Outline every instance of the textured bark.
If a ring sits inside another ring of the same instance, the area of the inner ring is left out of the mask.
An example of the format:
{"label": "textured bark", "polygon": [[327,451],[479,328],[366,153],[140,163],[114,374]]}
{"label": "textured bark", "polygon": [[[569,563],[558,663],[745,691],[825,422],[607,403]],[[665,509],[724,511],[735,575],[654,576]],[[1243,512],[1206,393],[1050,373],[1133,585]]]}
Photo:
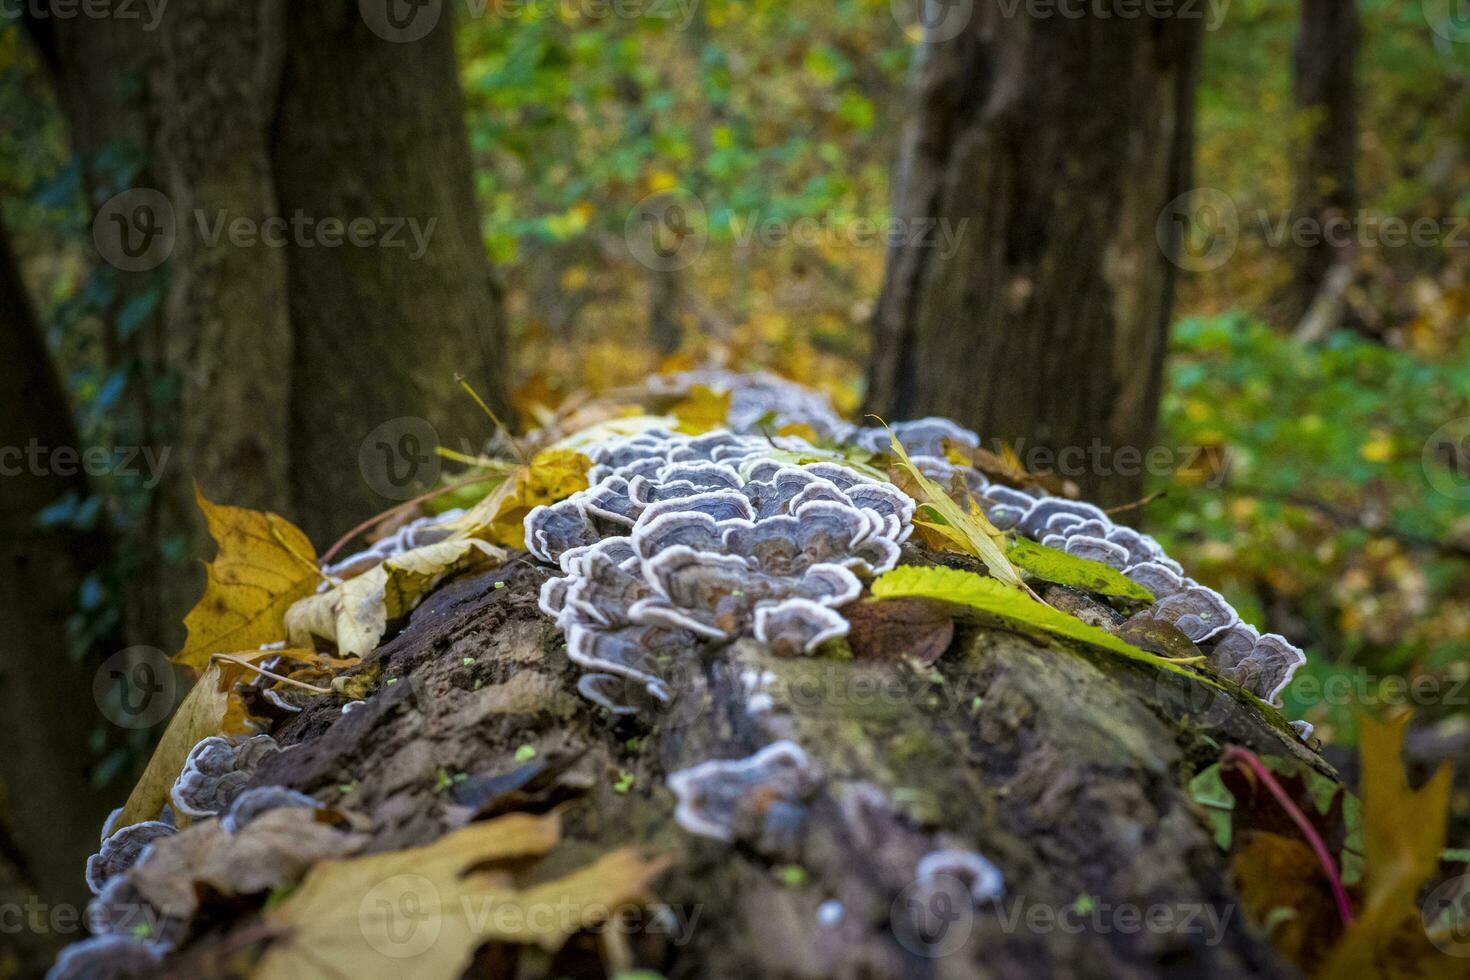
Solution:
{"label": "textured bark", "polygon": [[[889,417],[950,416],[990,438],[1078,453],[1092,446],[1147,449],[1153,438],[1175,271],[1155,233],[1165,205],[1188,188],[1201,20],[1006,16],[996,4],[977,4],[969,26],[952,40],[921,45],[893,192],[893,218],[912,233],[889,250],[885,283],[875,311],[867,409]],[[1142,477],[1122,475],[1111,462],[1070,472],[1090,498],[1111,502],[1137,497]],[[932,222],[946,221],[958,242],[949,255],[932,233]]]}
{"label": "textured bark", "polygon": [[[88,495],[87,478],[54,451],[81,451],[66,396],[53,370],[4,230],[0,227],[0,362],[6,374],[0,384],[0,445],[5,448],[4,473],[0,475],[0,689],[0,892],[8,904],[16,893],[49,904],[78,903],[87,892],[76,870],[96,845],[98,823],[107,811],[90,784],[89,726],[79,720],[92,715],[92,670],[68,656],[67,617],[75,609],[80,581],[106,554],[101,534],[38,527],[38,512],[69,492]],[[27,929],[19,942],[40,946],[73,938]],[[47,452],[35,466],[12,452],[26,453],[32,442]]]}
{"label": "textured bark", "polygon": [[[549,860],[548,876],[615,846],[639,842],[681,858],[656,885],[657,898],[695,921],[682,945],[641,933],[629,937],[628,952],[638,965],[671,977],[1268,977],[1293,975],[1245,925],[1221,854],[1182,785],[1229,741],[1332,771],[1276,720],[1224,694],[1114,658],[1084,655],[990,629],[966,628],[930,673],[901,664],[810,658],[781,659],[750,640],[710,652],[681,678],[676,703],[660,716],[614,720],[575,694],[576,668],[566,659],[560,631],[535,609],[546,571],[518,559],[499,571],[442,587],[369,661],[394,681],[346,716],[337,697],[319,698],[276,733],[292,749],[266,762],[255,782],[289,785],[371,817],[374,852],[426,844],[469,817],[464,804],[489,777],[522,770],[516,749],[532,744],[541,773],[516,793],[494,796],[488,812],[563,806],[567,840]],[[781,737],[796,740],[825,773],[789,863],[804,870],[799,878],[751,849],[692,836],[675,824],[667,773],[713,757],[740,758]],[[968,940],[950,955],[928,959],[903,946],[893,929],[918,858],[938,846],[980,850],[1004,869],[1006,900],[977,910]],[[1068,909],[1083,894],[1110,906],[1212,908],[1225,919],[1218,941],[1184,931],[1028,928],[1026,909]],[[596,940],[583,935],[554,958],[527,946],[483,949],[469,977],[601,976]],[[179,975],[223,977],[248,966],[227,956],[261,946],[262,933],[246,915],[176,956]],[[772,709],[752,714],[742,674],[771,671]],[[843,903],[841,922],[821,925],[817,908],[831,898]],[[442,773],[464,773],[469,779],[446,791]]]}
{"label": "textured bark", "polygon": [[[207,554],[206,532],[193,496],[196,482],[208,497],[242,506],[288,512],[291,504],[288,408],[293,346],[286,297],[285,252],[253,238],[231,238],[230,225],[243,220],[258,228],[276,209],[269,163],[268,133],[279,63],[279,3],[211,0],[170,9],[158,32],[150,76],[153,171],[174,209],[177,238],[169,263],[164,363],[178,382],[177,402],[167,407],[176,443],[172,464],[160,489],[166,527],[184,533],[188,554]],[[202,575],[171,576],[172,589],[163,596],[164,607],[177,613],[189,609],[202,590]],[[183,637],[175,635],[154,641],[172,647]]]}
{"label": "textured bark", "polygon": [[[1361,37],[1357,0],[1303,0],[1294,61],[1294,100],[1304,122],[1302,141],[1295,160],[1294,216],[1313,220],[1322,229],[1330,219],[1353,220],[1357,207],[1356,162],[1358,141],[1356,63]],[[1296,266],[1287,313],[1293,323],[1301,319],[1327,284],[1333,266],[1351,259],[1351,247],[1322,241],[1296,250]]]}
{"label": "textured bark", "polygon": [[447,3],[434,30],[418,42],[391,43],[371,33],[353,0],[291,5],[272,152],[280,214],[318,219],[415,221],[430,234],[421,257],[407,227],[398,232],[399,246],[288,247],[290,304],[296,347],[292,376],[291,439],[296,512],[309,536],[323,542],[396,502],[380,495],[358,471],[358,450],[371,429],[401,417],[423,417],[436,428],[442,445],[477,448],[495,428],[456,384],[456,374],[465,376],[507,422],[506,361],[498,291],[481,238]]}

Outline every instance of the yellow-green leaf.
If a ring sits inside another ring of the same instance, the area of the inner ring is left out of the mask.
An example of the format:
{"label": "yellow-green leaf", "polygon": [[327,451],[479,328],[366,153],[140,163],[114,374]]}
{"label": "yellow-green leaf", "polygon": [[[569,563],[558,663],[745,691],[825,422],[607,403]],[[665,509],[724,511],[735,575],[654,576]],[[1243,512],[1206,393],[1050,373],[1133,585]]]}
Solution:
{"label": "yellow-green leaf", "polygon": [[961,570],[943,567],[901,566],[881,576],[872,583],[871,594],[878,598],[915,596],[945,601],[969,608],[1023,632],[1041,632],[1151,664],[1197,681],[1219,687],[1217,683],[1168,660],[1134,647],[1111,634],[1034,599],[1022,590],[993,578]]}
{"label": "yellow-green leaf", "polygon": [[1016,537],[1006,549],[1007,558],[1030,575],[1043,581],[1086,590],[1108,596],[1151,602],[1155,597],[1146,589],[1129,579],[1117,570],[1103,563],[1082,558],[1057,549],[1041,545],[1026,538]]}
{"label": "yellow-green leaf", "polygon": [[670,412],[678,421],[676,432],[697,435],[725,426],[732,397],[731,391],[717,392],[705,385],[692,385],[684,400],[671,407]]}
{"label": "yellow-green leaf", "polygon": [[201,672],[212,653],[254,649],[286,638],[284,615],[295,601],[311,594],[321,580],[312,543],[298,528],[277,514],[215,504],[205,498],[196,485],[196,498],[219,550],[207,569],[205,594],[183,620],[188,633],[184,648],[172,659]]}

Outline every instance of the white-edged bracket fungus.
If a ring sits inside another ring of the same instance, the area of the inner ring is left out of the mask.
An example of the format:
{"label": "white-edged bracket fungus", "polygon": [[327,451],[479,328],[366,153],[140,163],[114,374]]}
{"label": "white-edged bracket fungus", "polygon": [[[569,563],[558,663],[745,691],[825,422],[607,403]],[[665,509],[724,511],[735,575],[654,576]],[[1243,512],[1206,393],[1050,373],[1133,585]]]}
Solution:
{"label": "white-edged bracket fungus", "polygon": [[669,775],[668,784],[678,800],[674,816],[681,827],[692,834],[726,842],[741,840],[751,842],[764,852],[790,853],[804,816],[803,804],[819,788],[821,775],[813,769],[804,751],[795,743],[784,740],[771,744],[745,759],[709,760]]}
{"label": "white-edged bracket fungus", "polygon": [[262,760],[280,750],[272,738],[265,735],[257,735],[235,740],[221,736],[212,736],[202,740],[191,750],[171,790],[170,796],[176,811],[192,819],[213,816],[225,810],[252,777],[255,769]]}

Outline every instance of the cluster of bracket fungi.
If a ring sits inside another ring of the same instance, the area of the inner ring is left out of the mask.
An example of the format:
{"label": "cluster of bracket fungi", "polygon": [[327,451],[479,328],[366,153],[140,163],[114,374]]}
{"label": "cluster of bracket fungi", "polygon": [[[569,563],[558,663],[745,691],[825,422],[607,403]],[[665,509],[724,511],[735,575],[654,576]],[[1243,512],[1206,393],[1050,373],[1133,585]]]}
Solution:
{"label": "cluster of bracket fungi", "polygon": [[[592,486],[555,505],[535,509],[526,519],[527,547],[535,557],[562,570],[542,588],[541,606],[566,632],[570,657],[591,671],[581,685],[584,695],[617,712],[636,710],[615,698],[623,678],[639,681],[660,702],[674,695],[668,674],[705,643],[752,635],[785,654],[806,653],[848,631],[839,608],[859,595],[862,578],[893,568],[912,529],[913,501],[894,487],[831,459],[797,465],[792,459],[830,456],[796,436],[765,437],[752,430],[802,424],[837,446],[876,454],[887,452],[890,429],[847,424],[819,394],[773,376],[701,371],[661,377],[651,387],[667,394],[699,384],[731,393],[728,427],[695,438],[655,429],[590,447]],[[1045,493],[1039,486],[1015,487],[990,481],[980,470],[951,461],[950,449],[978,449],[980,436],[943,418],[896,423],[891,430],[925,476],[976,502],[993,524],[1072,555],[1107,564],[1154,594],[1156,601],[1136,616],[1168,623],[1197,645],[1215,671],[1274,704],[1305,656],[1278,634],[1261,634],[1241,618],[1219,593],[1188,578],[1152,537],[1115,522],[1096,505]]]}

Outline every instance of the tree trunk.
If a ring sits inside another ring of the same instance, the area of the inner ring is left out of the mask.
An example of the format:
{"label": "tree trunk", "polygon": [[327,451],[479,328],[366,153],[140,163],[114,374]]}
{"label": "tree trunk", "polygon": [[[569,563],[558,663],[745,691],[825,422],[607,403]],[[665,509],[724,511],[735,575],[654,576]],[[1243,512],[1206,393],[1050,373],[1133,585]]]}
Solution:
{"label": "tree trunk", "polygon": [[[301,527],[320,543],[407,497],[438,471],[430,438],[459,450],[477,450],[495,427],[455,382],[463,374],[508,425],[507,362],[498,288],[481,239],[448,6],[427,37],[396,43],[375,35],[352,0],[290,5],[280,103],[271,146],[281,216],[374,224],[373,242],[329,248],[295,240],[288,248],[290,306],[296,346],[292,380],[291,431],[292,473]],[[359,451],[391,455],[388,484],[373,467],[359,467]]]}
{"label": "tree trunk", "polygon": [[[77,870],[96,846],[98,827],[107,810],[88,778],[94,758],[89,746],[93,669],[69,656],[68,617],[76,609],[81,581],[107,554],[101,533],[42,528],[37,521],[42,510],[70,492],[86,498],[92,492],[78,460],[82,451],[65,393],[53,369],[4,228],[0,226],[0,308],[5,311],[0,330],[0,362],[6,373],[0,388],[0,447],[5,447],[0,476],[0,540],[3,544],[3,566],[0,570],[0,865],[0,889],[12,889],[46,904],[78,903],[86,893]],[[74,937],[27,931],[22,943],[58,944]]]}
{"label": "tree trunk", "polygon": [[[1139,496],[1143,475],[1133,452],[1146,453],[1153,439],[1175,272],[1167,256],[1174,243],[1155,232],[1165,205],[1188,188],[1193,140],[1194,97],[1202,24],[1193,18],[1008,17],[992,4],[978,4],[968,26],[957,37],[921,44],[893,193],[896,236],[875,314],[867,409],[890,419],[945,414],[993,439],[1012,442],[1026,461],[1076,480],[1090,499],[1114,503]],[[1058,454],[1052,461],[1026,451],[1043,447]]]}
{"label": "tree trunk", "polygon": [[1357,0],[1302,0],[1300,27],[1294,58],[1294,97],[1297,110],[1305,122],[1302,141],[1295,158],[1294,212],[1297,219],[1309,219],[1321,234],[1336,224],[1335,241],[1320,239],[1296,249],[1296,266],[1287,313],[1291,323],[1299,322],[1328,285],[1333,267],[1352,260],[1350,224],[1358,207],[1356,177],[1357,141],[1357,107],[1356,60],[1361,37]]}
{"label": "tree trunk", "polygon": [[[266,761],[254,783],[287,785],[373,818],[372,852],[431,842],[469,817],[465,804],[489,778],[533,768],[541,775],[504,798],[482,796],[476,805],[564,811],[568,852],[581,860],[618,845],[644,844],[680,859],[654,889],[690,929],[681,944],[639,933],[627,939],[635,965],[678,977],[1285,977],[1293,974],[1244,923],[1222,854],[1182,786],[1229,741],[1332,771],[1285,728],[1245,702],[1127,661],[1071,651],[985,628],[966,629],[930,672],[899,664],[778,656],[750,640],[716,651],[681,679],[677,702],[662,715],[614,719],[579,696],[560,631],[536,609],[544,570],[515,559],[498,571],[447,585],[429,597],[400,635],[372,654],[365,668],[395,680],[347,716],[336,696],[319,697],[275,735],[292,749]],[[750,848],[694,836],[677,826],[666,775],[706,759],[743,757],[779,738],[797,741],[824,773],[823,786],[808,805],[795,853],[775,861]],[[935,959],[913,944],[902,899],[919,857],[939,846],[981,851],[1005,872],[1005,900],[956,921],[958,949]],[[1037,928],[1026,924],[1032,909],[1067,910],[1081,895],[1106,908],[1211,910],[1221,919],[1218,936],[1207,930]],[[554,958],[529,946],[486,950],[466,976],[601,976],[597,943],[583,935]],[[261,949],[262,931],[245,917],[173,959],[180,975],[208,975],[225,950]],[[769,671],[770,710],[750,711],[745,678]],[[831,899],[842,903],[839,917],[818,911]],[[466,776],[447,790],[438,772]],[[533,764],[519,754],[527,744],[537,749]],[[1198,703],[1201,696],[1225,698],[1223,706]]]}

